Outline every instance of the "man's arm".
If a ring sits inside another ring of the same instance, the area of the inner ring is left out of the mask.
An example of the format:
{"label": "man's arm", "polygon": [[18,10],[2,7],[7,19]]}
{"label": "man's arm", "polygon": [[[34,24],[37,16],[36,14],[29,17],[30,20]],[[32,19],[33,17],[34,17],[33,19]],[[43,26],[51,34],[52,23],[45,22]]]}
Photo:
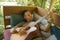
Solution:
{"label": "man's arm", "polygon": [[[46,16],[45,15],[48,14],[49,11],[45,9],[38,7],[37,6],[38,14],[38,15],[42,16]],[[49,22],[47,26],[41,25],[40,29],[41,27],[41,30],[45,31],[49,31],[50,29],[51,22],[50,24]],[[51,12],[50,13],[48,16],[49,17],[46,17],[46,21],[48,19],[49,20]]]}
{"label": "man's arm", "polygon": [[[41,16],[43,16],[47,14],[48,14],[49,11],[45,9],[38,7],[37,8],[38,12],[37,10],[38,13],[37,14]],[[45,18],[48,19],[50,18],[50,16],[49,14],[48,17]]]}
{"label": "man's arm", "polygon": [[48,26],[40,25],[40,29],[47,32],[50,30],[50,24],[46,25]]}

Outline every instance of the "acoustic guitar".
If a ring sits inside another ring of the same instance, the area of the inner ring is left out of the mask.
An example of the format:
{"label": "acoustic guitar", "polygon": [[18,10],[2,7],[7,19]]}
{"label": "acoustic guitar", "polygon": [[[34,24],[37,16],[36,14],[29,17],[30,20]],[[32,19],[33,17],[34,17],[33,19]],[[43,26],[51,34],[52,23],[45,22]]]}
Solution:
{"label": "acoustic guitar", "polygon": [[37,28],[33,26],[33,28],[32,26],[29,30],[25,31],[28,33],[25,35],[21,35],[18,33],[12,34],[10,40],[26,40],[26,39],[30,33],[37,30]]}

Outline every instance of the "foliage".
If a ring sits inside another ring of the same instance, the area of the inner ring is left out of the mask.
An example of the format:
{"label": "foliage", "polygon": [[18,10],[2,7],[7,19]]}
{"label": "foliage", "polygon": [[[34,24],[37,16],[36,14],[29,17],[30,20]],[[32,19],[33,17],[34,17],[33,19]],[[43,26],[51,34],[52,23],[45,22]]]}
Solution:
{"label": "foliage", "polygon": [[54,5],[54,9],[60,9],[60,0],[57,0],[55,4]]}
{"label": "foliage", "polygon": [[3,33],[4,27],[2,26],[0,26],[0,40],[3,40]]}
{"label": "foliage", "polygon": [[18,6],[18,4],[21,6],[27,6],[28,2],[27,4],[28,1],[26,0],[18,0],[16,1]]}
{"label": "foliage", "polygon": [[55,4],[54,5],[54,9],[57,14],[60,15],[60,0],[57,0]]}
{"label": "foliage", "polygon": [[0,17],[0,25],[3,25],[4,23],[3,17]]}
{"label": "foliage", "polygon": [[1,9],[0,11],[0,17],[1,15]]}
{"label": "foliage", "polygon": [[46,8],[45,7],[47,0],[35,0],[34,2],[35,6],[38,6],[42,8]]}
{"label": "foliage", "polygon": [[1,10],[0,11],[0,25],[2,25],[4,21],[3,20],[3,15],[1,14],[3,14]]}

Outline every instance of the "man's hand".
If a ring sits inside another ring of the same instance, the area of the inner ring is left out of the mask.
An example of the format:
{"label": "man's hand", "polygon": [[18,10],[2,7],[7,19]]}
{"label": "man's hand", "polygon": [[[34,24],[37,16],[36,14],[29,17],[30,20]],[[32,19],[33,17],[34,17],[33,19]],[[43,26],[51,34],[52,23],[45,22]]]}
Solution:
{"label": "man's hand", "polygon": [[27,25],[30,27],[35,26],[35,22],[31,22]]}
{"label": "man's hand", "polygon": [[40,24],[40,29],[47,32],[50,30],[50,24],[46,25],[47,26]]}
{"label": "man's hand", "polygon": [[24,30],[24,26],[23,28],[19,30],[19,33],[22,37],[22,35],[26,35],[27,33],[25,29]]}

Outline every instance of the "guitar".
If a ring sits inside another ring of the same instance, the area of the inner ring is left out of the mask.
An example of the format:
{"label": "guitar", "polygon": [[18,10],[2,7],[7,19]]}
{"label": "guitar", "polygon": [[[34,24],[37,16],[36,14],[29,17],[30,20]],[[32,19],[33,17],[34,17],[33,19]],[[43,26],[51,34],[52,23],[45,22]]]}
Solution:
{"label": "guitar", "polygon": [[22,35],[22,36],[19,34],[18,33],[12,34],[10,40],[26,40],[26,39],[29,34],[30,33],[36,30],[37,28],[33,26],[33,28],[32,26],[29,30],[25,31],[28,33],[26,35]]}

